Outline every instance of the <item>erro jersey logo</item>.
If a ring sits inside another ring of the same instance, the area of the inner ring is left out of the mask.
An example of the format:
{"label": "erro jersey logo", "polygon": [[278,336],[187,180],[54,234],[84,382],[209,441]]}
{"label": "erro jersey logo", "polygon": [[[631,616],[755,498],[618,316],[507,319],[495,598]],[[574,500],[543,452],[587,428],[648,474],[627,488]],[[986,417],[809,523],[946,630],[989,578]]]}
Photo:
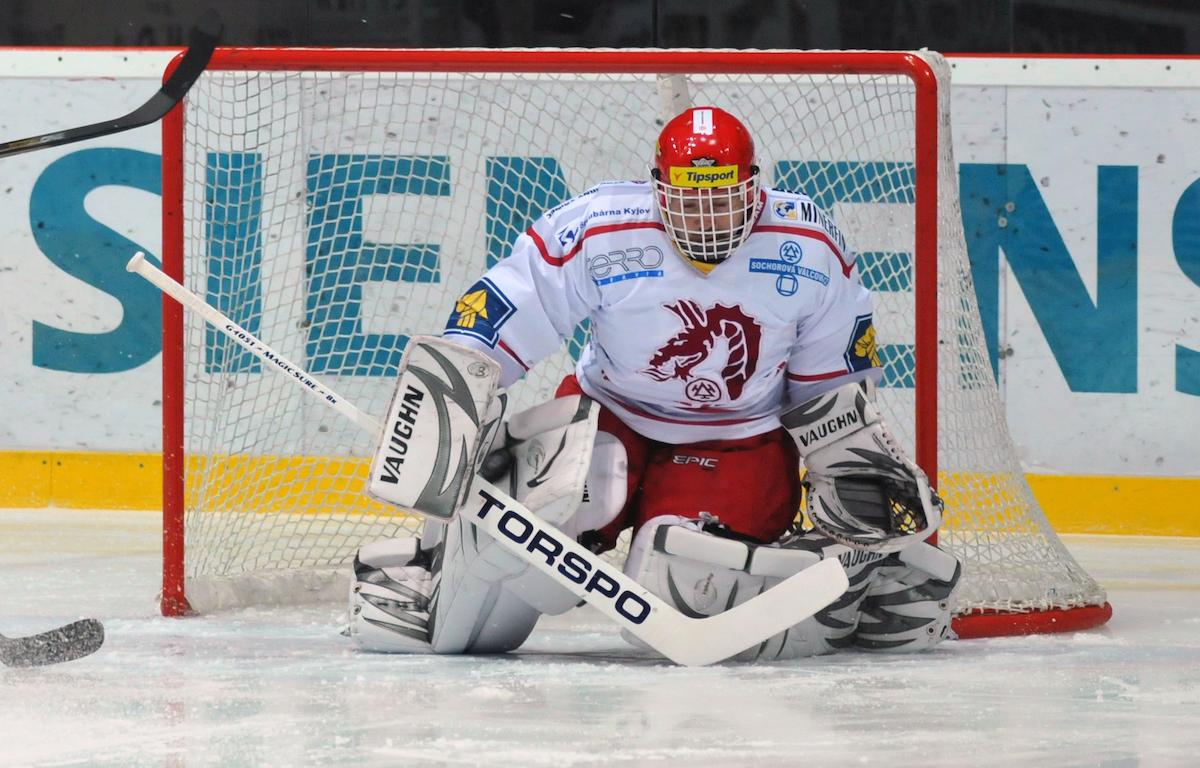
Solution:
{"label": "erro jersey logo", "polygon": [[643,247],[631,247],[588,256],[587,267],[590,277],[597,286],[601,286],[630,279],[650,277],[662,277],[664,273],[660,268],[664,260],[663,251],[655,245]]}

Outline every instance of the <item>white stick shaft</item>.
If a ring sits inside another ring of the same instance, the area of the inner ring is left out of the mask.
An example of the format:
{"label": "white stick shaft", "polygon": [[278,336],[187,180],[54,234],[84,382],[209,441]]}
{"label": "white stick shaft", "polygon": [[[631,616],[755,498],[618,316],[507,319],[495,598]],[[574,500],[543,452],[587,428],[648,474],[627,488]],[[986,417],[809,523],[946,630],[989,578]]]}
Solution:
{"label": "white stick shaft", "polygon": [[277,367],[311,395],[376,436],[381,435],[381,424],[312,376],[192,292],[174,280],[145,259],[144,253],[139,251],[131,258],[126,267],[128,271],[137,273],[184,306],[196,312],[205,320],[252,354],[269,365]]}
{"label": "white stick shaft", "polygon": [[675,663],[685,666],[706,665],[722,661],[789,629],[838,599],[849,586],[846,574],[838,559],[822,560],[730,610],[703,618],[689,618],[628,576],[532,513],[528,508],[479,476],[475,478],[472,497],[459,513],[487,533],[502,546],[548,576]]}
{"label": "white stick shaft", "polygon": [[[761,595],[713,617],[688,618],[616,568],[583,547],[483,478],[475,477],[472,498],[478,508],[460,513],[515,555],[547,575],[669,659],[680,665],[705,665],[724,660],[791,627],[839,598],[848,586],[846,575],[838,560],[825,560],[796,574]],[[309,375],[151,264],[138,251],[126,267],[140,275],[230,337],[255,356],[280,368],[288,377],[326,404],[380,438],[382,425]]]}

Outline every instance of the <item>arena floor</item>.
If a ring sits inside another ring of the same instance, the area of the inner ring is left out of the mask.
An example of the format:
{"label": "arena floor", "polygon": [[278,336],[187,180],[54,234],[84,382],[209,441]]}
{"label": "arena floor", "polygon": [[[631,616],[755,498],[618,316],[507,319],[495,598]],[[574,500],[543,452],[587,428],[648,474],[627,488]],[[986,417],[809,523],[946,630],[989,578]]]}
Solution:
{"label": "arena floor", "polygon": [[0,670],[0,765],[25,766],[565,766],[768,766],[872,764],[892,766],[1191,766],[1200,750],[1200,539],[1067,537],[1068,548],[1108,589],[1115,616],[1105,628],[1071,635],[958,641],[917,657],[874,656],[858,653],[769,665],[680,669],[627,646],[602,617],[586,608],[543,622],[521,652],[503,657],[399,657],[356,653],[340,635],[343,606],[256,610],[185,619],[165,619],[158,615],[159,524],[155,515],[143,512],[1,510],[0,515],[0,631],[9,636],[35,633],[84,615],[102,619],[109,635],[103,649],[86,659],[45,668]]}

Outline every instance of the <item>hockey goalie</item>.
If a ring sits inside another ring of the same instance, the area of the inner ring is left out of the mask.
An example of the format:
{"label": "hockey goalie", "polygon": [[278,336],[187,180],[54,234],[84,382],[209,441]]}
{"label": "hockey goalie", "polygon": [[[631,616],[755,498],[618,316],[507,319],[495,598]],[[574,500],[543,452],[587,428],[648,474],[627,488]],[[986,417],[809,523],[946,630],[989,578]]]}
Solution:
{"label": "hockey goalie", "polygon": [[[353,564],[349,635],[364,650],[415,653],[501,653],[524,643],[541,614],[561,614],[579,599],[453,514],[466,477],[478,472],[593,553],[613,549],[622,530],[634,532],[623,572],[689,617],[711,616],[741,604],[822,559],[839,558],[851,584],[839,600],[792,628],[737,655],[738,661],[787,659],[848,649],[906,652],[926,650],[947,639],[961,564],[927,540],[941,523],[942,504],[922,471],[904,455],[872,400],[879,369],[871,301],[842,232],[807,196],[763,187],[751,136],[739,119],[716,107],[696,107],[667,122],[657,141],[649,180],[604,182],[543,214],[515,243],[511,252],[457,299],[442,337],[418,346],[450,383],[438,385],[475,418],[461,428],[470,439],[440,446],[419,472],[405,463],[418,407],[406,378],[423,372],[407,354],[367,492],[380,499],[412,498],[430,517],[420,538],[378,541],[361,548]],[[554,399],[504,420],[504,390],[549,355],[586,319],[591,333],[573,375],[562,382]]]}

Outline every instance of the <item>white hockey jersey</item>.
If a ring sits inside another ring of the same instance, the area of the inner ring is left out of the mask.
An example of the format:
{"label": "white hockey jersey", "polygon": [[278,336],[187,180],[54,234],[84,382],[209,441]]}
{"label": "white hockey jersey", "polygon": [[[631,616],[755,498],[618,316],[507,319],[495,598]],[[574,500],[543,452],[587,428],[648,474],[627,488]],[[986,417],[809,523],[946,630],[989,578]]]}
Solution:
{"label": "white hockey jersey", "polygon": [[743,246],[706,275],[677,253],[666,233],[648,182],[606,182],[548,211],[518,238],[509,256],[494,266],[459,299],[443,334],[491,354],[503,366],[505,387],[542,359],[556,352],[581,321],[590,319],[590,338],[575,369],[582,389],[641,435],[670,444],[746,437],[775,429],[788,389],[865,373],[878,367],[870,292],[862,285],[853,257],[836,225],[806,196],[774,190],[764,191],[761,212]]}

